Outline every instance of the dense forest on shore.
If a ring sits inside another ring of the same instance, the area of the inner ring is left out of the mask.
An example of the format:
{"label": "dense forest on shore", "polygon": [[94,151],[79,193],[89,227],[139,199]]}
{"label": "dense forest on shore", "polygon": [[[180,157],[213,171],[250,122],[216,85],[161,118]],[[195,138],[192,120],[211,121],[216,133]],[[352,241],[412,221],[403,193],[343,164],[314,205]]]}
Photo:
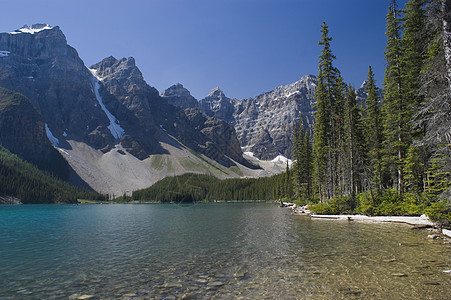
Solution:
{"label": "dense forest on shore", "polygon": [[11,197],[18,198],[23,204],[52,203],[76,203],[78,199],[103,200],[107,200],[108,198],[95,192],[80,189],[56,177],[45,171],[40,170],[35,166],[23,160],[0,145],[0,196]]}
{"label": "dense forest on shore", "polygon": [[311,143],[301,124],[296,128],[293,156],[295,163],[287,176],[288,188],[284,192],[284,197],[303,203],[317,203],[312,210],[324,213],[347,213],[352,212],[382,215],[415,215],[427,212],[432,218],[447,222],[451,221],[450,185],[451,159],[451,29],[450,0],[409,0],[404,9],[399,9],[393,0],[386,16],[386,31],[387,43],[385,51],[386,67],[383,85],[383,98],[379,97],[371,66],[369,67],[365,91],[367,95],[366,103],[358,104],[353,86],[346,84],[334,62],[335,57],[332,52],[328,27],[324,22],[321,29],[318,83],[313,143]]}
{"label": "dense forest on shore", "polygon": [[186,174],[173,177],[168,177],[156,183],[152,186],[146,189],[134,191],[130,197],[124,196],[116,200],[125,201],[154,202],[170,202],[177,203],[207,201],[239,201],[262,200],[274,200],[280,197],[278,192],[279,187],[283,185],[284,174],[275,175],[271,177],[254,178],[246,179],[229,179],[221,180],[211,175],[193,174]]}
{"label": "dense forest on shore", "polygon": [[243,200],[269,200],[284,199],[303,204],[314,204],[311,210],[321,213],[358,213],[372,215],[417,215],[425,213],[433,219],[449,225],[451,221],[451,30],[450,0],[410,0],[404,9],[398,9],[395,0],[390,6],[386,17],[387,25],[386,31],[387,41],[385,56],[387,62],[382,93],[378,91],[371,66],[369,66],[366,84],[367,103],[358,103],[355,90],[351,85],[346,84],[334,62],[328,26],[324,22],[321,29],[318,81],[314,131],[313,138],[305,130],[301,120],[295,127],[293,139],[293,165],[283,174],[263,179],[235,179],[222,181],[206,175],[186,175],[164,179],[149,189],[133,192],[132,200],[184,201]]}

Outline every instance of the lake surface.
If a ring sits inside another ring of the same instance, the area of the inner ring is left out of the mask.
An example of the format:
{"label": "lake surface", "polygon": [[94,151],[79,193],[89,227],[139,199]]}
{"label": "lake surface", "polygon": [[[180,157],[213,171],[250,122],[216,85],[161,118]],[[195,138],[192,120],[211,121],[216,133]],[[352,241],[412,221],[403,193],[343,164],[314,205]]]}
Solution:
{"label": "lake surface", "polygon": [[0,299],[76,299],[83,295],[93,295],[95,299],[146,299],[150,298],[163,299],[189,298],[194,299],[332,299],[451,299],[451,275],[442,271],[451,269],[451,245],[441,240],[428,240],[426,230],[411,230],[411,226],[400,224],[369,224],[339,221],[315,220],[301,216],[291,216],[290,210],[270,204],[248,203],[183,205],[159,204],[125,205],[44,205],[0,206]]}

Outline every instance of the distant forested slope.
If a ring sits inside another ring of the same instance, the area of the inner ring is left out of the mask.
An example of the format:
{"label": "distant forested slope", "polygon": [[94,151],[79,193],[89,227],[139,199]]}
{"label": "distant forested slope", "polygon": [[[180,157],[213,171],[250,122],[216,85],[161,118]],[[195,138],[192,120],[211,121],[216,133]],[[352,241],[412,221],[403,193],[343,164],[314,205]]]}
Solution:
{"label": "distant forested slope", "polygon": [[189,174],[173,177],[168,177],[158,182],[149,188],[133,192],[131,198],[135,201],[166,202],[185,202],[208,201],[235,201],[258,200],[273,200],[278,199],[282,188],[284,174],[261,178],[237,179],[231,179],[221,180],[209,175]]}
{"label": "distant forested slope", "polygon": [[97,193],[79,189],[53,176],[46,172],[40,170],[33,165],[24,161],[4,147],[0,146],[0,196],[11,196],[20,199],[22,203],[26,204],[31,203],[75,203],[79,198],[90,199],[102,199],[103,197]]}

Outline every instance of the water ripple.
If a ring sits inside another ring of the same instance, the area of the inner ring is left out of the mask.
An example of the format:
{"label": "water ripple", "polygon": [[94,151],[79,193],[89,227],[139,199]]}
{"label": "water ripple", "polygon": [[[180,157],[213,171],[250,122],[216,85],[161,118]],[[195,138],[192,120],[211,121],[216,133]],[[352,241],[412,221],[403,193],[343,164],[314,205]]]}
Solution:
{"label": "water ripple", "polygon": [[[131,298],[135,297],[165,299],[188,297],[199,299],[262,298],[322,299],[339,298],[386,298],[409,299],[419,298],[438,299],[451,294],[451,276],[441,271],[451,269],[450,244],[428,241],[426,232],[411,231],[409,226],[398,224],[367,224],[318,220],[290,215],[288,210],[265,204],[199,204],[183,206],[163,204],[159,205],[89,205],[76,207],[65,205],[45,205],[10,207],[0,207],[0,299],[68,299],[75,299],[83,295],[93,295],[98,298]],[[418,246],[399,247],[399,242]]]}

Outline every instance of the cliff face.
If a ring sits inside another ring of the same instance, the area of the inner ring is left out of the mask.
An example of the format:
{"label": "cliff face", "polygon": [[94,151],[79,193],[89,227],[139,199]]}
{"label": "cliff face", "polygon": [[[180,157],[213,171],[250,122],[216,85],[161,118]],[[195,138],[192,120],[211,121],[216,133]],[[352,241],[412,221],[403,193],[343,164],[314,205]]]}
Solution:
{"label": "cliff face", "polygon": [[73,139],[87,142],[96,148],[112,147],[113,139],[108,135],[107,128],[108,120],[98,104],[93,90],[90,72],[85,67],[76,50],[68,45],[65,36],[59,28],[39,24],[32,27],[27,27],[12,33],[0,33],[0,48],[6,55],[0,57],[0,86],[19,92],[26,96],[35,108],[43,117],[54,136],[63,141],[67,137]]}
{"label": "cliff face", "polygon": [[[157,90],[147,84],[144,80],[141,73],[137,67],[133,58],[124,58],[120,60],[110,57],[90,68],[102,84],[101,94],[106,106],[121,120],[121,124],[126,134],[120,139],[122,146],[135,156],[142,159],[151,154],[165,153],[159,144],[162,131],[169,134],[185,145],[198,153],[203,154],[227,167],[234,165],[231,159],[241,163],[246,163],[242,156],[240,146],[233,128],[225,122],[218,119],[205,117],[198,110],[192,109],[185,110],[169,104],[166,97],[160,97]],[[189,93],[183,96],[190,96]]]}
{"label": "cliff face", "polygon": [[295,83],[279,87],[270,92],[261,94],[256,97],[242,100],[227,98],[219,88],[215,88],[208,96],[197,103],[187,99],[188,90],[172,96],[172,103],[184,107],[189,106],[197,108],[208,116],[219,118],[231,124],[235,129],[243,151],[251,152],[260,159],[272,159],[280,154],[291,158],[292,146],[292,131],[295,124],[302,118],[305,129],[312,131],[314,119],[313,117],[315,100],[314,95],[317,83],[315,76],[307,75]]}
{"label": "cliff face", "polygon": [[198,106],[198,102],[182,84],[178,83],[163,91],[164,92],[161,94],[162,98],[163,98],[167,100],[169,104],[185,109],[188,108],[194,108]]}
{"label": "cliff face", "polygon": [[38,166],[40,169],[48,171],[63,179],[68,180],[74,175],[66,161],[60,155],[57,150],[54,149],[47,136],[46,129],[46,125],[41,115],[36,111],[27,98],[22,95],[0,87],[0,144],[4,147],[28,161]]}

